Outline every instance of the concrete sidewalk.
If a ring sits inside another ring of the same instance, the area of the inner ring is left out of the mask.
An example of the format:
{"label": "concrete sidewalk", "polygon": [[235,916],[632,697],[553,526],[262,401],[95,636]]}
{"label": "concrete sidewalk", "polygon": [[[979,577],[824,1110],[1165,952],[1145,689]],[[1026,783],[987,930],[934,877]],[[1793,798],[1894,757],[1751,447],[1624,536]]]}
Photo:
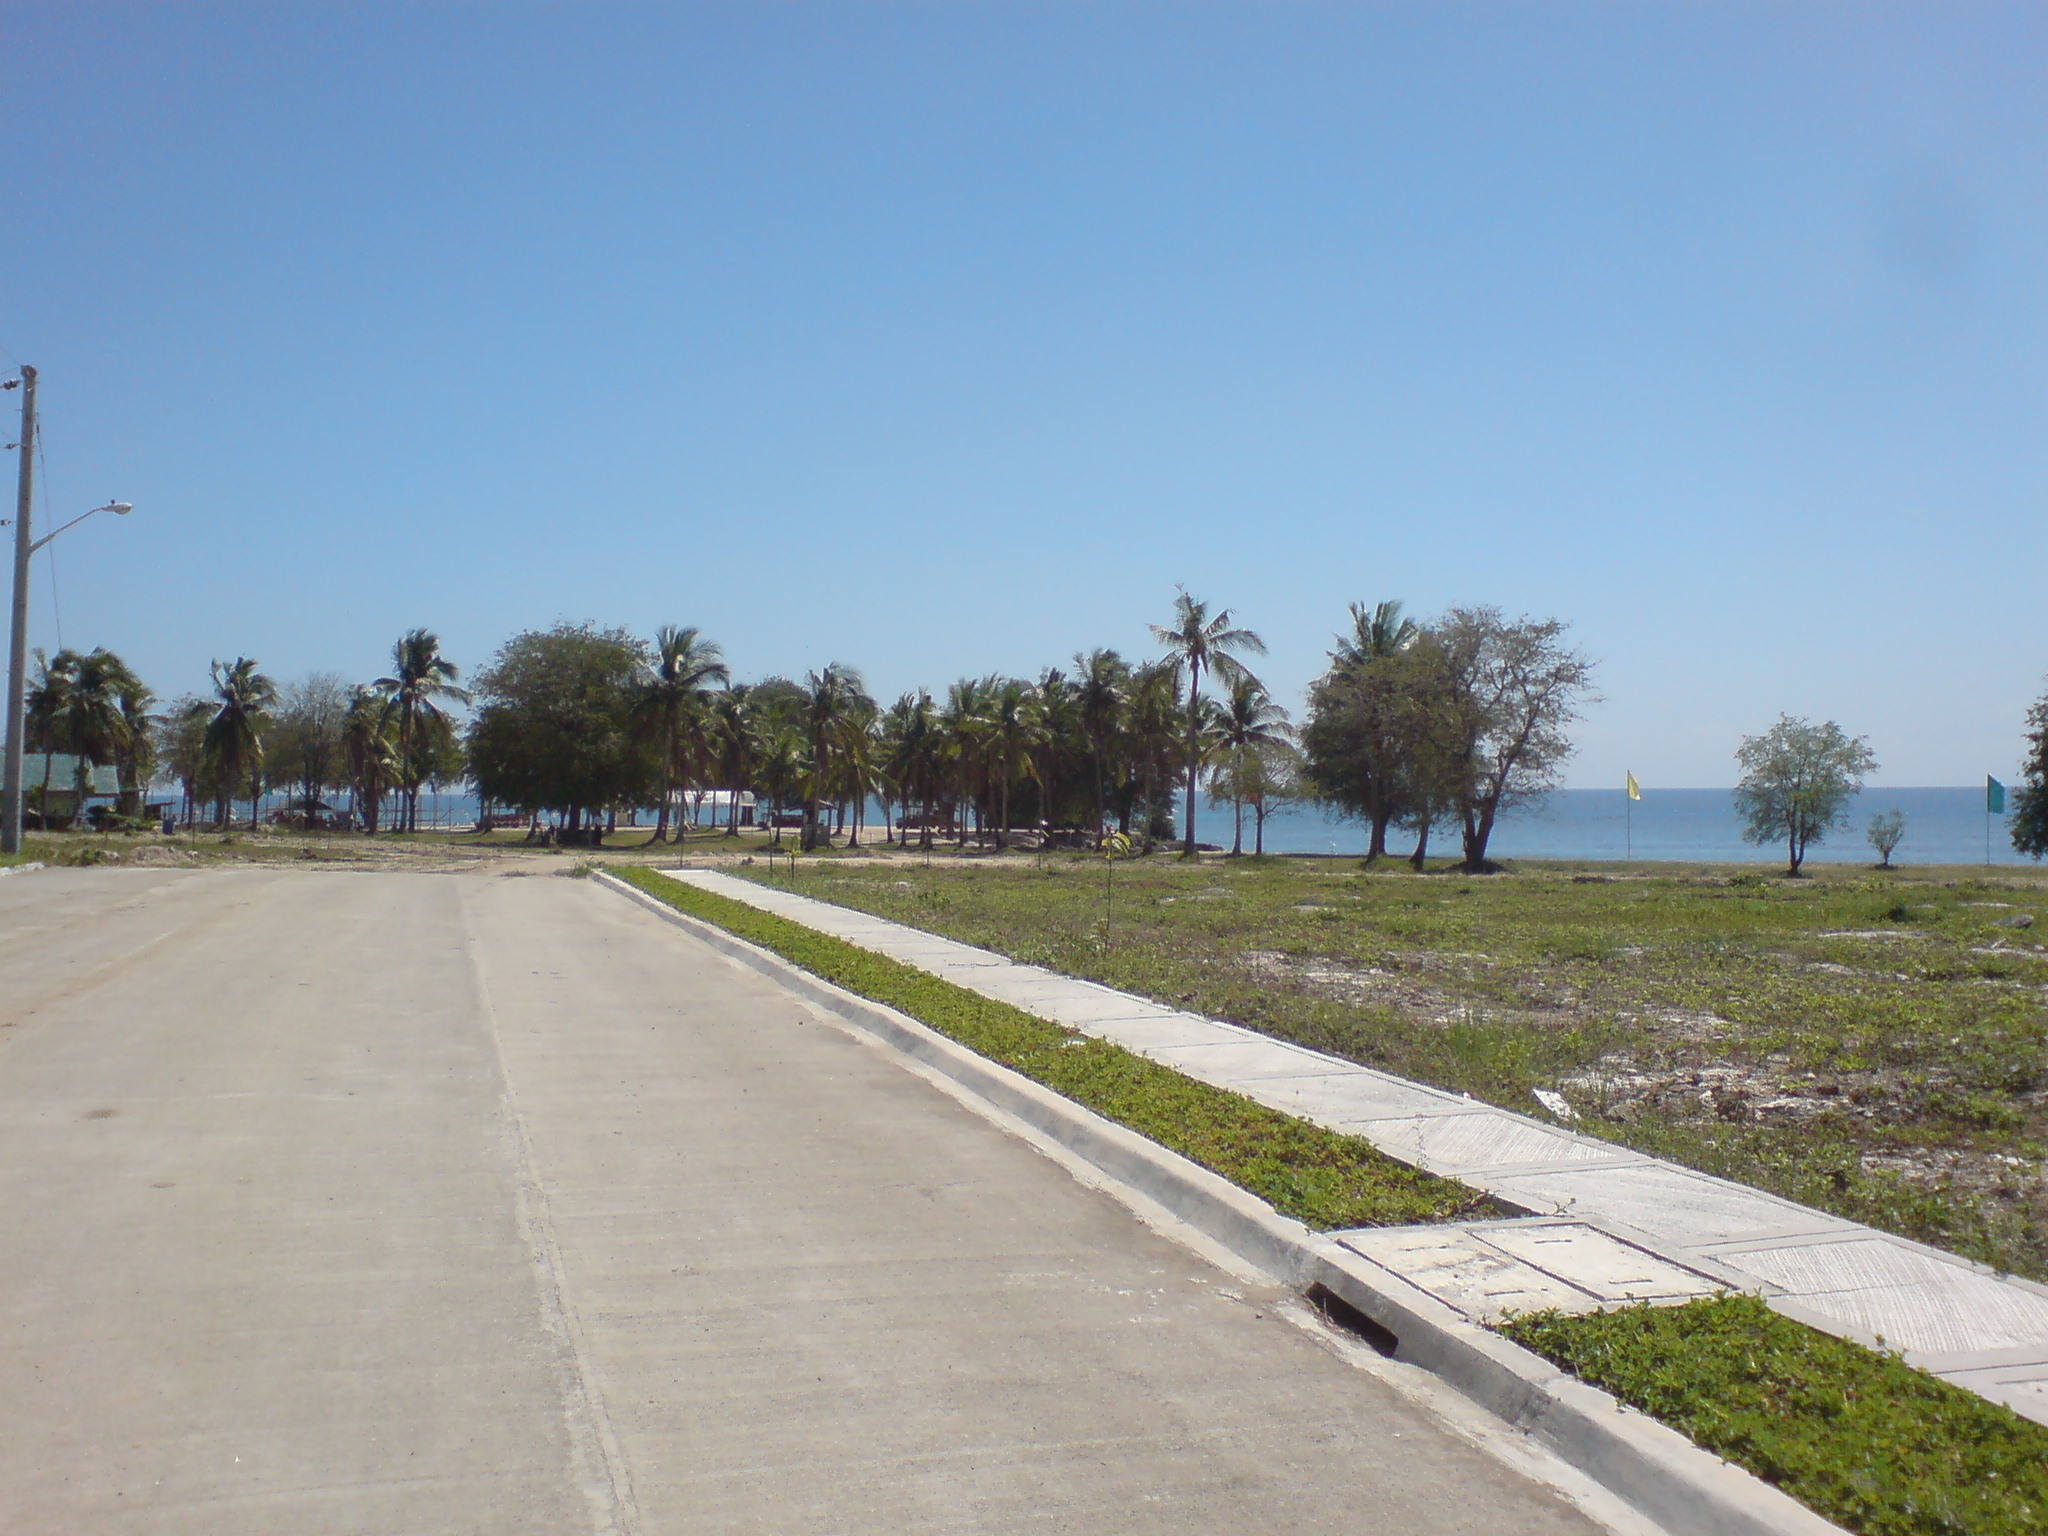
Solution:
{"label": "concrete sidewalk", "polygon": [[1594,1532],[1593,1521],[1289,1319],[1290,1298],[1231,1279],[771,984],[590,882],[533,876],[56,869],[0,890],[0,1415],[0,1530],[114,1533],[1005,1532]]}
{"label": "concrete sidewalk", "polygon": [[681,869],[664,873],[860,945],[1046,1019],[1108,1039],[1194,1077],[1289,1113],[1370,1140],[1394,1157],[1484,1189],[1515,1209],[1554,1219],[1542,1224],[1488,1223],[1339,1234],[1345,1243],[1475,1318],[1550,1306],[1581,1309],[1633,1299],[1673,1300],[1727,1286],[1762,1291],[1783,1311],[1839,1335],[1900,1350],[1913,1363],[2048,1424],[2048,1289],[1758,1191],[1388,1074],[780,888],[712,871]]}

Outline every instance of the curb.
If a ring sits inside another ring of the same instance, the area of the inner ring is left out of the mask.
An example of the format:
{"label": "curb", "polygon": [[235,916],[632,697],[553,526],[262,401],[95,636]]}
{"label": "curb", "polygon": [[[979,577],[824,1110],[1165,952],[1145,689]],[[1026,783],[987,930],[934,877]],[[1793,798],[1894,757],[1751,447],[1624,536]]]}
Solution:
{"label": "curb", "polygon": [[23,864],[0,867],[0,877],[29,873],[41,870],[47,866],[41,861],[33,861]]}
{"label": "curb", "polygon": [[1363,1331],[1380,1352],[1428,1370],[1506,1423],[1530,1436],[1675,1536],[1845,1536],[1842,1529],[1761,1480],[1514,1343],[1469,1321],[1408,1281],[1288,1217],[1207,1169],[958,1044],[908,1016],[844,990],[714,925],[682,913],[606,872],[592,877],[740,963],[811,1002],[1017,1120],[1258,1269],[1297,1290],[1334,1296],[1364,1319]]}

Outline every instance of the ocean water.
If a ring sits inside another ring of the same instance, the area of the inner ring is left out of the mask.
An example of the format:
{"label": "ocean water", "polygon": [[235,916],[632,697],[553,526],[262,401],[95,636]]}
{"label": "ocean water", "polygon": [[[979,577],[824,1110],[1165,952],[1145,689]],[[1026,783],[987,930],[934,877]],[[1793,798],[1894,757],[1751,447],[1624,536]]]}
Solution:
{"label": "ocean water", "polygon": [[[1495,858],[1733,862],[1783,862],[1784,844],[1760,847],[1745,842],[1729,789],[1645,790],[1641,800],[1631,804],[1620,790],[1562,790],[1504,816],[1493,834],[1488,853]],[[1893,856],[1894,864],[1983,864],[1987,857],[1985,795],[1982,786],[1869,789],[1852,802],[1845,823],[1808,849],[1808,862],[1868,864],[1877,860],[1864,834],[1871,815],[1896,808],[1905,818],[1905,834]],[[1305,808],[1268,818],[1265,845],[1269,852],[1353,854],[1364,851],[1366,829],[1317,809]],[[2029,863],[2011,847],[2008,816],[1989,817],[1989,860],[2000,865]],[[1199,839],[1230,846],[1231,814],[1204,808],[1196,815]],[[1440,831],[1432,835],[1432,852],[1455,854],[1457,839]],[[1413,845],[1407,834],[1392,834],[1389,846],[1403,852]],[[1244,843],[1252,845],[1248,815]]]}
{"label": "ocean water", "polygon": [[[1647,789],[1632,807],[1620,790],[1562,790],[1514,811],[1498,823],[1488,852],[1497,858],[1773,863],[1784,860],[1783,844],[1760,848],[1744,842],[1729,789]],[[1808,862],[1866,864],[1876,861],[1863,833],[1872,814],[1896,808],[1905,818],[1905,835],[1893,857],[1897,864],[1983,864],[1986,860],[1985,791],[1977,786],[1868,790],[1854,801],[1843,826],[1809,849]],[[1268,817],[1265,841],[1267,852],[1360,855],[1367,844],[1366,828],[1317,808],[1300,808]],[[468,792],[422,794],[422,826],[468,829],[475,821],[478,800]],[[1197,814],[1197,839],[1227,848],[1232,842],[1232,813],[1208,807],[1205,799]],[[1989,818],[1989,860],[1996,864],[2027,864],[2010,846],[2008,816]],[[1457,837],[1440,831],[1432,836],[1432,852],[1447,857],[1456,854]],[[1407,834],[1393,833],[1390,848],[1404,853],[1413,843]],[[1253,821],[1247,812],[1243,845],[1253,845]],[[870,807],[869,821],[879,839],[879,807]]]}

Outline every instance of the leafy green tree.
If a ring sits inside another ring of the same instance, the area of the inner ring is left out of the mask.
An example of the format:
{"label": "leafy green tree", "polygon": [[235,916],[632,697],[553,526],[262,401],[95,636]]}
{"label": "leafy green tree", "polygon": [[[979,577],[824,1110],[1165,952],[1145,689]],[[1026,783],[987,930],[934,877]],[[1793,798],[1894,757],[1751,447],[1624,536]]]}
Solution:
{"label": "leafy green tree", "polygon": [[1263,827],[1270,815],[1308,796],[1301,779],[1301,753],[1290,741],[1274,740],[1239,748],[1227,756],[1212,774],[1210,782],[1212,803],[1251,808],[1255,822],[1255,856],[1263,856]]}
{"label": "leafy green tree", "polygon": [[1866,830],[1866,836],[1873,849],[1880,854],[1881,868],[1890,870],[1892,855],[1903,838],[1906,827],[1906,819],[1900,810],[1895,808],[1872,815]]}
{"label": "leafy green tree", "polygon": [[438,701],[470,702],[469,692],[455,685],[460,668],[441,654],[437,635],[417,628],[404,634],[393,646],[393,673],[374,684],[392,698],[397,708],[401,789],[404,797],[399,831],[416,831],[419,788],[424,779],[414,770],[423,759],[414,747],[422,722],[442,719]]}
{"label": "leafy green tree", "polygon": [[1453,748],[1440,759],[1453,778],[1450,787],[1458,801],[1465,870],[1483,871],[1491,833],[1502,811],[1547,793],[1573,749],[1565,728],[1578,717],[1579,706],[1592,698],[1592,662],[1564,643],[1565,624],[1558,620],[1506,619],[1494,608],[1453,609],[1428,629],[1441,653],[1448,683],[1447,714],[1443,724]]}
{"label": "leafy green tree", "polygon": [[2011,837],[2015,850],[2038,860],[2048,853],[2048,692],[2030,708],[2026,719],[2028,751],[2021,782],[2014,789],[2011,808]]}
{"label": "leafy green tree", "polygon": [[631,729],[631,711],[650,660],[643,644],[625,631],[563,622],[547,630],[524,632],[507,641],[475,681],[479,706],[469,726],[467,741],[472,774],[480,793],[494,803],[561,817],[565,841],[582,842],[601,834],[603,812],[621,805],[644,803],[659,778],[655,757]]}
{"label": "leafy green tree", "polygon": [[1224,608],[1211,616],[1208,605],[1179,589],[1172,621],[1166,626],[1152,625],[1153,635],[1166,650],[1169,663],[1186,678],[1186,751],[1184,856],[1192,858],[1196,852],[1194,817],[1202,755],[1200,736],[1200,703],[1202,678],[1205,672],[1227,686],[1251,675],[1237,659],[1237,653],[1265,654],[1264,641],[1250,629],[1230,627],[1231,611]]}
{"label": "leafy green tree", "polygon": [[311,820],[317,813],[324,792],[344,778],[343,733],[351,702],[350,690],[339,676],[317,671],[283,686],[266,752],[273,772],[294,785],[300,813]]}
{"label": "leafy green tree", "polygon": [[1865,738],[1849,738],[1833,720],[1816,726],[1803,718],[1782,716],[1765,734],[1744,738],[1736,754],[1743,773],[1734,794],[1736,807],[1745,820],[1745,840],[1760,845],[1784,839],[1788,850],[1788,876],[1798,878],[1809,847],[1845,819],[1848,805],[1877,764]]}
{"label": "leafy green tree", "polygon": [[264,764],[264,736],[270,725],[269,711],[278,698],[275,682],[257,670],[257,661],[240,656],[232,663],[213,662],[211,669],[215,693],[215,709],[205,731],[205,746],[212,768],[218,804],[218,825],[223,832],[230,829],[230,805],[240,789],[247,788],[251,801],[251,831],[256,829]]}
{"label": "leafy green tree", "polygon": [[1352,631],[1338,635],[1329,670],[1311,687],[1308,715],[1303,734],[1308,782],[1332,807],[1363,822],[1368,829],[1368,862],[1386,856],[1386,831],[1412,809],[1416,733],[1423,725],[1415,711],[1416,691],[1426,667],[1417,667],[1414,650],[1421,633],[1397,600],[1386,600],[1369,609],[1363,603],[1351,604]]}

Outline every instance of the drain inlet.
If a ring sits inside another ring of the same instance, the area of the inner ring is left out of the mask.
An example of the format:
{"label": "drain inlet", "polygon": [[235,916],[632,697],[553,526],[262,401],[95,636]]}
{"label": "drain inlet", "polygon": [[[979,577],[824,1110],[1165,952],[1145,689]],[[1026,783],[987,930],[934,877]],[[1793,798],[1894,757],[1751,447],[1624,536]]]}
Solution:
{"label": "drain inlet", "polygon": [[1304,1300],[1331,1326],[1363,1342],[1383,1356],[1394,1357],[1399,1346],[1398,1335],[1317,1281],[1304,1292]]}

